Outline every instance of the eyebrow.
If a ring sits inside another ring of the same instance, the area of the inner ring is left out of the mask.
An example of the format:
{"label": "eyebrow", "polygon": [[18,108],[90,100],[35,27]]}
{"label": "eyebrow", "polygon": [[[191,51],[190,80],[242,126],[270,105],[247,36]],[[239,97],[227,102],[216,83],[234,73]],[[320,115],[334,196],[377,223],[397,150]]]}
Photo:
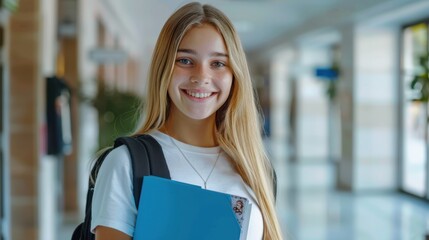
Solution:
{"label": "eyebrow", "polygon": [[[177,53],[178,52],[191,54],[196,55],[197,55],[196,51],[195,51],[191,49],[178,49]],[[220,57],[227,57],[227,58],[229,57],[228,54],[220,52],[213,52],[209,55],[211,56]]]}

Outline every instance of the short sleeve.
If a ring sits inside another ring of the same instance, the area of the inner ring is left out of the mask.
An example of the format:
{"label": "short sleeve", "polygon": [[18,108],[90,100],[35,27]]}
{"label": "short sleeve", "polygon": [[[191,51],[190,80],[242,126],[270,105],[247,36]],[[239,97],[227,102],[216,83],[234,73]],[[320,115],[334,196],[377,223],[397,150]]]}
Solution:
{"label": "short sleeve", "polygon": [[132,172],[130,158],[130,154],[126,146],[120,146],[109,153],[101,166],[96,181],[92,204],[92,210],[91,231],[94,232],[94,229],[98,226],[103,226],[112,228],[120,231],[130,236],[133,236],[137,212],[133,195]]}

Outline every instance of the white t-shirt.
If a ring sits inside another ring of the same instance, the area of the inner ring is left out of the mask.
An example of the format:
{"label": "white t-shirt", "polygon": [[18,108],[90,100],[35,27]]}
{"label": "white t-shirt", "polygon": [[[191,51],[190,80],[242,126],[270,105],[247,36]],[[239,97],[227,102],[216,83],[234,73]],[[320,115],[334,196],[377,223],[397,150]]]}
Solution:
{"label": "white t-shirt", "polygon": [[[133,195],[132,172],[130,158],[130,154],[126,146],[121,146],[109,152],[99,171],[95,187],[93,198],[91,228],[92,232],[98,226],[104,226],[116,229],[130,236],[134,236],[134,231],[137,212]],[[246,185],[239,174],[235,171],[233,166],[227,159],[223,151],[210,177],[207,182],[207,189],[220,192],[241,196],[249,199],[252,204],[251,216],[248,231],[247,240],[261,240],[263,235],[263,222],[260,210],[256,202],[253,191]],[[204,183],[195,171],[184,158],[178,149],[172,142],[169,136],[159,131],[155,131],[149,134],[158,141],[162,148],[170,174],[172,180],[178,181],[204,187]],[[208,176],[218,156],[221,147],[216,147],[206,148],[193,146],[174,140],[177,145],[205,180]]]}

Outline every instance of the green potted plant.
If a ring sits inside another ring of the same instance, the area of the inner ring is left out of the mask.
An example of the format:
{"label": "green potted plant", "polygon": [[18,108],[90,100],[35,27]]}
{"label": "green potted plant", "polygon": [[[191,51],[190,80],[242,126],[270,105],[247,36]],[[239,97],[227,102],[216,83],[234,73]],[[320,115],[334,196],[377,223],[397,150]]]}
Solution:
{"label": "green potted plant", "polygon": [[108,88],[103,84],[99,84],[98,92],[96,96],[92,101],[93,106],[98,110],[99,135],[98,140],[100,150],[105,147],[110,146],[117,137],[131,134],[135,129],[137,122],[140,118],[138,109],[142,100],[135,94],[129,92],[125,92],[112,88],[113,89]]}
{"label": "green potted plant", "polygon": [[411,89],[416,93],[416,97],[413,98],[414,101],[428,102],[429,96],[429,54],[425,53],[419,57],[418,66],[416,70],[416,72],[410,84]]}

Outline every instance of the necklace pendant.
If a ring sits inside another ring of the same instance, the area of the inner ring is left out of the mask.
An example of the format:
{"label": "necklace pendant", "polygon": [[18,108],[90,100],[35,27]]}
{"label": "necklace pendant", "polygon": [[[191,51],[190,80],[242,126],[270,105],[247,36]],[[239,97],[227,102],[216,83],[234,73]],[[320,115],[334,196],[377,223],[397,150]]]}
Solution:
{"label": "necklace pendant", "polygon": [[204,189],[207,189],[206,184],[206,182],[204,182]]}

